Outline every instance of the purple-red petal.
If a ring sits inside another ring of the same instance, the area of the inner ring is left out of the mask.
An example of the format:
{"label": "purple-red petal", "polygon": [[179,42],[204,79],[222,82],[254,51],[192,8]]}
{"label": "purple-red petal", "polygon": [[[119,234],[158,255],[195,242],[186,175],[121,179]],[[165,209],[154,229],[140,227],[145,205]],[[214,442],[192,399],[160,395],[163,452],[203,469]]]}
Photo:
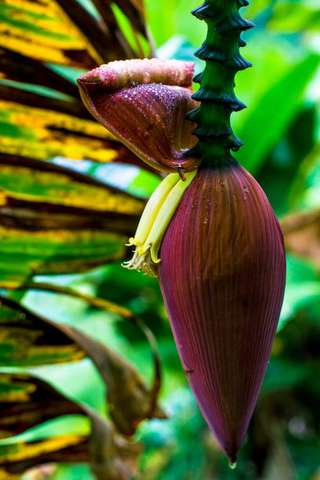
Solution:
{"label": "purple-red petal", "polygon": [[144,59],[114,62],[97,68],[81,76],[78,81],[81,94],[84,103],[92,115],[143,161],[157,170],[171,172],[180,168],[187,171],[192,170],[197,166],[197,160],[184,155],[187,150],[196,144],[196,139],[192,134],[195,124],[185,119],[186,113],[198,105],[191,97],[192,93],[190,89],[192,82],[193,64],[189,62],[153,60]]}

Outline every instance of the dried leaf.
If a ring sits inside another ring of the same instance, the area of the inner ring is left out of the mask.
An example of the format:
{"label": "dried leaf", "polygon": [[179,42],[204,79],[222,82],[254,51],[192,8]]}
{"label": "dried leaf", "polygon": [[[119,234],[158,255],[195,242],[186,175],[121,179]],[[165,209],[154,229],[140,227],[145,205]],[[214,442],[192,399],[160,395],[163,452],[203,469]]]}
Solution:
{"label": "dried leaf", "polygon": [[85,357],[85,352],[71,339],[53,323],[42,318],[21,306],[16,302],[5,297],[1,296],[0,301],[0,367],[19,367],[28,366],[32,367],[40,365],[51,364],[56,364],[77,361]]}
{"label": "dried leaf", "polygon": [[0,426],[0,437],[14,436],[38,424],[55,417],[62,415],[83,413],[82,409],[75,403],[69,400],[52,387],[47,383],[38,378],[23,374],[14,374],[0,373],[0,403],[1,407]]}
{"label": "dried leaf", "polygon": [[[17,318],[6,320],[5,315],[0,316],[0,334],[3,338],[0,347],[0,367],[2,361],[4,366],[31,365],[77,360],[86,354],[94,363],[106,384],[110,415],[118,430],[123,434],[132,435],[141,421],[148,418],[164,418],[165,414],[159,407],[155,396],[158,392],[157,377],[155,386],[150,392],[136,369],[115,352],[104,345],[76,329],[63,324],[58,324],[31,311],[8,297],[0,296],[0,304],[7,309],[20,313]],[[55,343],[53,349],[47,347]]]}
{"label": "dried leaf", "polygon": [[92,412],[88,412],[91,420],[92,432],[90,443],[90,461],[92,470],[98,480],[127,480],[132,479],[133,475],[137,473],[137,462],[138,456],[141,452],[142,448],[139,444],[130,442],[116,433],[111,426],[103,419]]}
{"label": "dried leaf", "polygon": [[5,45],[0,47],[0,67],[1,77],[8,80],[12,80],[18,82],[26,83],[43,86],[73,97],[78,98],[78,94],[76,86],[73,82],[57,73],[47,65],[36,59],[22,55],[21,53],[12,51],[5,47]]}
{"label": "dried leaf", "polygon": [[[96,7],[108,28],[108,29],[119,42],[125,52],[127,58],[141,57],[143,58],[149,54],[149,49],[145,50],[143,47],[141,40],[145,40],[149,38],[145,23],[144,8],[143,1],[121,0],[115,0],[113,3],[108,0],[92,0]],[[114,5],[123,14],[129,22],[135,42],[134,45],[130,44],[120,26],[115,12]],[[114,58],[119,59],[123,58],[122,54]]]}
{"label": "dried leaf", "polygon": [[56,3],[60,5],[61,9],[66,13],[73,24],[77,26],[78,30],[87,41],[87,47],[89,51],[93,51],[93,56],[96,60],[98,64],[107,61],[123,58],[133,57],[137,55],[131,48],[125,37],[118,26],[118,37],[110,27],[117,23],[116,19],[112,14],[110,3],[108,7],[109,13],[108,17],[105,15],[102,17],[104,21],[98,21],[91,15],[87,11],[77,0],[56,0]]}
{"label": "dried leaf", "polygon": [[320,209],[315,209],[289,215],[281,220],[281,224],[282,230],[284,234],[286,247],[288,251],[292,252],[296,255],[311,261],[317,266],[320,267]]}
{"label": "dried leaf", "polygon": [[79,404],[65,397],[46,382],[28,374],[9,373],[11,374],[0,374],[0,399],[3,416],[1,420],[0,427],[5,428],[12,434],[18,433],[26,428],[39,424],[44,420],[68,413],[79,413],[85,415],[90,419],[91,431],[89,435],[80,435],[72,434],[48,438],[35,442],[17,440],[16,442],[1,440],[0,445],[0,467],[4,473],[22,473],[31,468],[40,464],[61,462],[68,463],[90,463],[97,480],[125,480],[130,479],[137,468],[137,457],[141,450],[140,445],[129,442],[116,433],[111,425],[103,418],[84,405]]}
{"label": "dried leaf", "polygon": [[86,352],[98,369],[107,387],[107,395],[110,415],[118,430],[125,435],[133,435],[139,424],[145,419],[158,418],[165,418],[165,413],[161,410],[157,404],[157,398],[154,398],[154,394],[153,390],[149,391],[141,377],[135,368],[117,354],[81,332],[70,327],[69,334]]}

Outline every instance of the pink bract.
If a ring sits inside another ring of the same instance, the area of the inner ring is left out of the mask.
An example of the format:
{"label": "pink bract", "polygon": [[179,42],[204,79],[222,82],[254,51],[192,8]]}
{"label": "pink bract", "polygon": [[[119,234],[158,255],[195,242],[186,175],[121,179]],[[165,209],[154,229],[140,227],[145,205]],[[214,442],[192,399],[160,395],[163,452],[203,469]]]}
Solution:
{"label": "pink bract", "polygon": [[191,97],[192,76],[194,67],[192,63],[172,60],[145,59],[113,62],[101,66],[81,76],[78,81],[83,102],[93,116],[118,138],[144,162],[155,169],[166,172],[181,170],[189,171],[194,169],[198,163],[196,159],[185,156],[186,151],[195,145],[196,138],[191,134],[196,125],[185,119],[186,113],[198,105]]}
{"label": "pink bract", "polygon": [[162,291],[181,360],[198,403],[207,422],[216,435],[222,447],[233,463],[242,443],[252,415],[268,361],[282,303],[285,283],[285,255],[282,234],[272,209],[262,189],[252,176],[237,164],[231,166],[208,169],[201,169],[187,190],[165,235],[161,250],[160,279]]}

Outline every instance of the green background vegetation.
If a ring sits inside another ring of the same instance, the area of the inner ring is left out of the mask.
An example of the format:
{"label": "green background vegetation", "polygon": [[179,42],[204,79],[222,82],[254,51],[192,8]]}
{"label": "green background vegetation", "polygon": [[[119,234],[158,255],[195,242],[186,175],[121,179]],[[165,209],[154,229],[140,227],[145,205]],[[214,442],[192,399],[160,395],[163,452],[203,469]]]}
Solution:
{"label": "green background vegetation", "polygon": [[[318,248],[307,260],[288,253],[288,277],[285,301],[272,356],[255,416],[235,471],[231,471],[200,416],[181,369],[156,281],[135,273],[123,270],[119,264],[100,268],[86,274],[55,278],[55,283],[67,284],[130,308],[151,328],[158,340],[164,376],[161,400],[171,417],[167,420],[155,420],[142,424],[136,436],[146,445],[140,460],[143,480],[255,480],[316,480],[320,478],[319,400],[320,396],[319,372],[320,294],[319,262],[320,256],[320,221],[318,217]],[[258,179],[266,191],[275,210],[280,217],[299,211],[318,210],[320,197],[320,86],[319,65],[320,43],[320,13],[316,1],[280,0],[276,1],[256,0],[246,10],[245,16],[253,20],[257,27],[245,35],[248,45],[243,54],[254,66],[237,76],[237,96],[250,107],[233,117],[234,131],[246,144],[236,156]],[[149,347],[136,328],[117,316],[100,312],[77,300],[46,293],[32,292],[24,297],[25,304],[57,321],[74,325],[115,349],[136,365],[145,378],[151,379],[152,365]],[[147,0],[148,23],[161,57],[191,59],[195,48],[199,47],[205,34],[204,25],[188,13],[200,3],[193,0]],[[100,412],[105,412],[104,385],[90,361],[86,359],[70,365],[40,367],[32,370],[72,398],[89,405]],[[104,179],[108,176],[110,182],[146,198],[157,184],[158,178],[133,167],[108,166],[92,168],[89,173]],[[36,439],[63,432],[83,432],[89,429],[87,420],[80,416],[70,416],[48,422],[25,433],[22,438]],[[51,480],[88,480],[92,478],[88,466],[62,466],[50,476]],[[302,234],[300,241],[308,249],[309,236]]]}

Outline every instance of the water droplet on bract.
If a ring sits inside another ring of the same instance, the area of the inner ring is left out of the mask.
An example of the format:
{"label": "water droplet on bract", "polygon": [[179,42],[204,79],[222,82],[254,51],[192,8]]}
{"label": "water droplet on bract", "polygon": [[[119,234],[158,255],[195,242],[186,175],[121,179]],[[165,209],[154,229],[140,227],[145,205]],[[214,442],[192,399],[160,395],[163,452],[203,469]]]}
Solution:
{"label": "water droplet on bract", "polygon": [[231,470],[235,470],[237,466],[237,462],[229,462],[229,466]]}

